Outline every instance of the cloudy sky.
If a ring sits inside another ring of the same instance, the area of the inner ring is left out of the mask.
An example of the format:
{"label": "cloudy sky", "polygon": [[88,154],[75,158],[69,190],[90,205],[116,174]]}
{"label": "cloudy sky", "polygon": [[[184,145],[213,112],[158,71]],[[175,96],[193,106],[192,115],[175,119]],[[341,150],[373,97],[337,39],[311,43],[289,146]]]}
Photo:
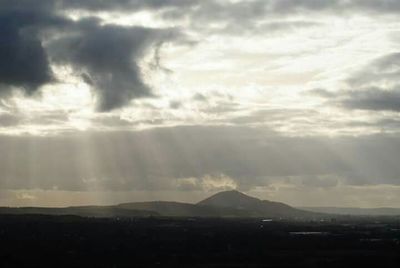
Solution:
{"label": "cloudy sky", "polygon": [[0,205],[22,206],[27,205],[58,206],[84,204],[103,204],[152,199],[195,202],[215,192],[228,189],[237,189],[264,199],[280,201],[297,206],[321,206],[400,207],[400,8],[399,0],[187,0],[0,0]]}

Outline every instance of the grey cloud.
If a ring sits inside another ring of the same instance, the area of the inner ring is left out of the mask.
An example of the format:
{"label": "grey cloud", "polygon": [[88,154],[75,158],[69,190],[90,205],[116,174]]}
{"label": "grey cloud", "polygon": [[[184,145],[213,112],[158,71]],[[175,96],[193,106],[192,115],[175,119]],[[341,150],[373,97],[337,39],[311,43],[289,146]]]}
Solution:
{"label": "grey cloud", "polygon": [[36,37],[28,36],[24,36],[18,33],[4,33],[4,28],[1,34],[2,34],[2,41],[0,45],[0,56],[1,60],[0,69],[0,82],[4,87],[0,87],[0,91],[10,91],[9,85],[13,86],[22,87],[29,93],[35,91],[40,86],[51,81],[51,73],[48,61],[46,55],[40,42]]}
{"label": "grey cloud", "polygon": [[38,29],[44,25],[62,24],[63,20],[57,18],[48,13],[47,9],[34,8],[28,9],[29,4],[23,8],[15,3],[8,6],[3,2],[1,4],[2,8],[0,11],[0,34],[1,38],[0,47],[0,93],[10,91],[10,86],[20,87],[24,88],[26,92],[31,93],[35,91],[40,86],[51,81],[52,77],[49,63],[46,52],[38,35]]}
{"label": "grey cloud", "polygon": [[0,113],[0,127],[6,127],[18,125],[21,120],[18,116],[15,116],[11,114],[7,113]]}
{"label": "grey cloud", "polygon": [[269,22],[261,24],[259,27],[260,30],[269,32],[282,31],[294,30],[300,28],[306,28],[322,26],[324,24],[319,22],[313,21],[308,21],[300,20],[298,21],[287,21],[283,22],[281,21]]}
{"label": "grey cloud", "polygon": [[396,130],[400,128],[400,119],[398,118],[385,118],[387,119],[382,119],[377,121],[375,124],[380,125],[382,129],[391,129]]}
{"label": "grey cloud", "polygon": [[31,116],[30,114],[22,113],[16,109],[11,108],[6,110],[8,111],[1,113],[0,111],[0,127],[20,127],[22,126],[33,125],[50,126],[55,125],[59,127],[69,121],[69,114],[64,110],[54,110],[50,112],[39,112],[35,113],[35,116]]}
{"label": "grey cloud", "polygon": [[[92,12],[102,11],[103,12],[124,12],[128,13],[135,12],[142,10],[149,10],[158,14],[163,18],[167,20],[174,20],[182,18],[189,18],[193,27],[198,28],[208,28],[211,22],[219,22],[226,25],[218,32],[235,32],[239,31],[243,33],[253,28],[257,28],[254,22],[260,19],[271,18],[277,18],[282,19],[282,16],[286,16],[300,13],[305,14],[320,12],[339,14],[340,13],[362,12],[389,13],[397,12],[399,9],[398,1],[392,0],[376,1],[352,0],[348,1],[344,0],[333,0],[329,1],[317,0],[265,0],[243,1],[195,0],[119,0],[113,1],[91,0],[77,1],[79,0],[53,0],[53,5],[60,10],[84,10]],[[305,27],[306,24],[299,22],[298,27]],[[51,4],[52,1],[46,0],[45,3]]]}
{"label": "grey cloud", "polygon": [[271,1],[271,6],[270,10],[274,12],[283,13],[289,13],[313,11],[323,11],[335,9],[339,10],[347,4],[345,3],[354,3],[357,1],[330,0],[332,1],[309,0],[277,0],[275,1]]}
{"label": "grey cloud", "polygon": [[302,179],[302,184],[306,186],[312,187],[323,188],[329,188],[334,187],[338,185],[339,180],[337,177],[333,176],[309,176],[307,177]]}
{"label": "grey cloud", "polygon": [[291,119],[310,118],[319,114],[315,110],[299,109],[260,109],[255,111],[251,111],[246,115],[237,116],[231,119],[232,122],[238,124],[246,124],[271,122],[287,122]]}
{"label": "grey cloud", "polygon": [[349,109],[353,109],[377,111],[391,111],[400,112],[400,89],[398,81],[400,77],[400,53],[390,53],[372,61],[366,66],[359,71],[353,74],[345,81],[348,85],[348,89],[333,92],[322,89],[316,89],[309,92],[310,94],[324,98],[331,104]]}
{"label": "grey cloud", "polygon": [[316,187],[333,187],[334,180],[326,180],[326,174],[343,179],[344,183],[355,185],[378,184],[399,184],[400,169],[397,163],[400,150],[400,140],[396,137],[380,135],[354,138],[349,137],[335,138],[309,137],[283,137],[267,130],[252,128],[228,127],[189,127],[162,128],[136,132],[79,133],[52,137],[0,137],[0,169],[2,173],[0,183],[1,189],[35,189],[90,190],[95,188],[112,191],[117,190],[160,190],[173,189],[177,179],[192,178],[202,178],[211,174],[223,174],[232,179],[240,189],[248,189],[269,183],[262,178],[275,177],[284,179],[291,176],[311,177],[305,184],[312,184]]}
{"label": "grey cloud", "polygon": [[175,9],[168,9],[163,12],[163,17],[167,19],[174,19],[187,16],[191,17],[194,24],[207,22],[224,22],[228,24],[240,24],[250,26],[251,22],[261,18],[277,18],[283,15],[301,12],[335,11],[343,9],[345,1],[330,1],[308,0],[266,0],[244,1],[234,1],[236,2],[226,1],[206,0],[201,2],[194,8],[190,9],[185,13],[181,13]]}
{"label": "grey cloud", "polygon": [[46,50],[43,45],[42,36],[46,31],[52,28],[63,28],[72,24],[72,22],[56,14],[56,6],[55,1],[46,0],[40,1],[34,1],[23,0],[19,1],[0,1],[0,34],[1,38],[0,47],[0,93],[9,93],[13,88],[18,88],[23,90],[29,94],[34,93],[41,86],[55,80],[51,70],[50,64]]}
{"label": "grey cloud", "polygon": [[349,109],[367,110],[376,111],[389,111],[400,112],[400,91],[399,87],[384,89],[376,87],[370,87],[368,88],[361,88],[357,90],[344,90],[336,92],[331,92],[323,90],[312,91],[314,95],[327,99],[329,104]]}
{"label": "grey cloud", "polygon": [[178,8],[176,7],[182,8],[194,6],[204,1],[194,0],[115,0],[111,1],[93,0],[56,0],[59,4],[61,6],[65,8],[76,9],[82,9],[94,11],[125,11],[129,12],[133,10],[154,9],[165,9],[173,7]]}
{"label": "grey cloud", "polygon": [[90,83],[97,92],[99,98],[98,105],[99,111],[108,111],[125,105],[133,98],[147,97],[152,96],[151,90],[143,81],[141,75],[141,71],[138,65],[138,61],[147,50],[161,41],[166,41],[173,38],[178,35],[176,30],[162,30],[150,29],[142,27],[126,27],[111,25],[101,26],[97,24],[88,25],[90,26],[82,27],[81,31],[73,35],[62,38],[52,44],[50,50],[54,60],[62,64],[69,64],[80,67],[85,75],[85,80]]}
{"label": "grey cloud", "polygon": [[208,174],[200,178],[181,178],[174,180],[172,180],[172,184],[179,190],[184,191],[223,191],[235,189],[237,185],[233,179],[229,177],[222,174]]}
{"label": "grey cloud", "polygon": [[400,76],[400,53],[398,52],[396,53],[392,53],[383,56],[371,62],[364,68],[350,77],[347,82],[353,87],[367,86],[377,84],[397,84]]}
{"label": "grey cloud", "polygon": [[399,64],[400,58],[400,52],[396,52],[398,53],[393,53],[386,55],[376,61],[378,69],[380,69],[386,71],[390,71],[394,69],[397,71],[400,69],[400,62]]}
{"label": "grey cloud", "polygon": [[312,95],[324,98],[335,98],[337,93],[329,91],[324,89],[318,88],[319,89],[314,89],[307,92],[306,94],[308,95]]}
{"label": "grey cloud", "polygon": [[194,101],[205,102],[207,102],[207,97],[204,95],[200,93],[196,93],[192,98]]}
{"label": "grey cloud", "polygon": [[339,102],[343,107],[354,109],[368,110],[381,111],[393,111],[400,112],[400,89],[395,89],[385,90],[377,88],[371,88],[358,91],[352,91],[348,92],[346,96],[341,98]]}
{"label": "grey cloud", "polygon": [[328,1],[318,0],[266,0],[244,1],[237,1],[233,2],[225,1],[206,0],[200,2],[197,6],[182,13],[177,9],[168,9],[163,12],[164,18],[171,19],[175,19],[181,17],[190,17],[195,25],[200,26],[206,22],[214,21],[227,23],[225,24],[230,26],[228,28],[240,25],[244,27],[252,27],[253,22],[260,19],[271,18],[278,18],[282,19],[282,16],[286,16],[298,14],[312,14],[321,13],[338,15],[339,14],[364,13],[366,12],[380,14],[392,14],[398,12],[400,5],[398,1],[394,0],[375,1],[371,0],[332,0]]}
{"label": "grey cloud", "polygon": [[332,0],[328,1],[320,0],[261,0],[245,1],[197,0],[117,0],[113,1],[91,0],[47,0],[42,1],[48,5],[55,5],[60,9],[88,10],[89,11],[109,11],[128,12],[144,10],[150,10],[161,13],[164,18],[172,20],[183,17],[189,17],[194,21],[230,21],[242,24],[254,19],[266,17],[287,15],[299,13],[325,12],[336,13],[364,12],[385,13],[392,13],[400,11],[400,3],[396,0],[384,0],[380,1],[368,0]]}
{"label": "grey cloud", "polygon": [[[377,12],[393,12],[398,10],[398,1],[363,1],[355,0],[351,1],[285,0],[262,0],[229,2],[209,0],[200,1],[170,0],[163,1],[159,0],[128,0],[106,1],[95,0],[77,1],[46,0],[35,2],[24,0],[17,1],[0,1],[0,33],[3,37],[0,46],[0,55],[3,60],[0,64],[0,93],[9,93],[15,87],[21,88],[28,93],[33,93],[41,86],[54,80],[50,66],[49,57],[60,64],[70,64],[77,72],[81,72],[84,80],[93,86],[98,98],[98,109],[105,112],[126,105],[131,99],[152,96],[152,91],[143,81],[138,62],[149,49],[155,49],[155,63],[159,67],[159,47],[163,42],[177,38],[179,32],[175,29],[153,29],[142,27],[125,27],[113,25],[104,25],[99,21],[92,19],[75,22],[59,15],[63,9],[73,9],[95,11],[120,11],[133,12],[143,9],[150,9],[156,12],[164,13],[165,17],[174,12],[173,18],[180,14],[190,17],[194,24],[208,27],[209,22],[223,22],[222,32],[237,29],[242,33],[248,29],[260,27],[259,31],[270,31],[297,29],[297,27],[312,27],[319,24],[312,21],[278,21],[274,15],[280,17],[285,14],[330,11],[344,11],[348,12],[369,10]],[[351,78],[348,83],[360,87],[373,82],[395,82],[399,74],[399,53],[394,53],[376,61],[372,67]],[[50,27],[62,34],[62,38],[52,43],[47,47],[43,47],[42,34]],[[384,101],[381,99],[365,105],[365,107],[380,107]],[[261,18],[272,18],[272,20],[256,27],[254,22]],[[343,102],[346,107],[362,106],[347,99]],[[367,100],[371,95],[368,91],[364,96]],[[393,103],[388,110],[393,110]]]}
{"label": "grey cloud", "polygon": [[171,101],[169,105],[170,108],[173,109],[179,109],[182,105],[183,104],[179,101]]}
{"label": "grey cloud", "polygon": [[322,24],[316,21],[309,22],[297,21],[290,22],[285,25],[285,20],[288,20],[292,16],[302,15],[309,16],[331,15],[336,16],[346,16],[354,14],[362,14],[371,13],[374,15],[390,15],[399,13],[399,6],[398,1],[394,0],[375,1],[353,0],[332,0],[328,1],[320,0],[274,0],[234,1],[204,0],[200,2],[194,1],[188,1],[194,4],[188,8],[180,9],[179,7],[161,8],[158,10],[162,17],[166,20],[188,19],[193,29],[204,34],[226,34],[230,35],[257,34],[275,34],[288,33],[301,28],[314,27]]}
{"label": "grey cloud", "polygon": [[134,119],[136,120],[130,119],[124,119],[119,116],[115,115],[111,115],[103,114],[103,116],[97,116],[96,118],[92,119],[91,118],[91,123],[96,126],[94,127],[99,130],[114,129],[126,129],[130,130],[133,129],[139,125],[143,124],[146,125],[160,125],[164,123],[164,119],[159,117],[152,117],[152,119]]}
{"label": "grey cloud", "polygon": [[[39,12],[44,13],[49,13],[57,7],[56,4],[56,0],[43,0],[39,1],[25,0],[14,1],[6,0],[0,0],[0,9],[2,14],[5,14],[11,11],[16,12],[32,12],[38,14]],[[35,18],[39,19],[42,19],[42,16],[38,16]],[[20,21],[22,20],[18,20],[16,21]]]}
{"label": "grey cloud", "polygon": [[[51,27],[59,34],[63,34],[63,38],[49,47],[59,46],[56,56],[66,63],[76,65],[86,72],[83,76],[87,82],[91,82],[99,98],[99,109],[105,111],[117,108],[127,103],[133,98],[151,96],[151,90],[144,84],[137,62],[148,48],[153,47],[156,51],[162,43],[171,39],[173,30],[152,29],[141,27],[104,26],[94,20],[90,20],[74,22],[62,16],[62,10],[73,9],[77,10],[133,12],[144,9],[162,13],[166,19],[172,11],[174,20],[180,14],[190,17],[193,24],[206,27],[211,22],[216,21],[225,23],[225,32],[240,25],[245,29],[254,28],[255,20],[285,13],[337,10],[361,10],[365,9],[388,10],[396,10],[396,1],[352,1],[282,0],[225,2],[212,0],[199,1],[169,0],[164,1],[158,0],[127,0],[107,1],[93,0],[77,1],[45,0],[37,2],[22,0],[17,2],[2,0],[0,4],[0,32],[2,39],[0,46],[0,55],[3,60],[0,64],[0,92],[9,93],[15,87],[23,89],[28,93],[33,93],[41,86],[54,80],[51,70],[47,48],[43,47],[43,33]],[[298,22],[271,22],[261,27],[263,31],[274,31],[278,29],[293,29],[293,27],[309,27],[316,22]]]}
{"label": "grey cloud", "polygon": [[201,0],[117,0],[113,1],[91,0],[53,0],[55,1],[46,0],[47,5],[54,1],[60,7],[65,8],[78,9],[83,9],[93,11],[108,11],[112,10],[121,11],[127,11],[147,9],[156,10],[166,10],[178,16],[177,9],[189,9],[200,16],[225,18],[230,17],[243,18],[252,17],[275,13],[282,14],[304,12],[310,12],[333,11],[337,12],[356,11],[387,12],[391,13],[396,12],[400,9],[400,3],[396,0],[384,0],[380,1],[368,0],[332,0],[328,1],[320,0],[265,0],[239,1]]}
{"label": "grey cloud", "polygon": [[255,35],[253,34],[262,35],[266,35],[281,34],[285,33],[288,34],[292,33],[297,30],[302,29],[313,28],[318,27],[324,24],[316,21],[306,21],[300,20],[298,21],[270,21],[256,24],[251,21],[247,23],[241,23],[239,24],[235,22],[229,23],[225,25],[219,29],[208,30],[209,33],[223,34],[232,35]]}
{"label": "grey cloud", "polygon": [[[143,81],[138,62],[144,54],[151,48],[158,50],[161,44],[176,38],[179,34],[177,29],[154,29],[143,27],[125,27],[113,25],[102,25],[100,21],[92,18],[73,21],[61,15],[58,9],[65,6],[74,5],[74,1],[40,1],[34,6],[31,1],[22,0],[17,3],[12,1],[0,1],[0,33],[1,37],[0,48],[0,93],[9,94],[15,87],[29,94],[36,92],[42,85],[52,82],[57,82],[52,73],[50,64],[70,64],[77,72],[81,72],[83,80],[91,84],[98,98],[98,110],[106,111],[121,107],[134,98],[153,96],[151,90]],[[163,6],[168,4],[158,1],[132,1],[140,4],[154,6],[158,5]],[[50,35],[50,30],[61,38],[47,40],[47,46],[43,47],[43,39]],[[90,1],[79,1],[83,6],[96,3],[102,6],[106,2]],[[121,5],[129,1],[121,1]],[[179,1],[170,1],[175,3]]]}
{"label": "grey cloud", "polygon": [[353,0],[354,4],[353,5],[358,8],[364,10],[371,12],[378,13],[387,13],[391,14],[392,13],[396,13],[400,11],[400,2],[396,0],[383,0],[379,1],[369,0]]}
{"label": "grey cloud", "polygon": [[38,113],[34,116],[36,117],[29,118],[28,116],[28,118],[21,116],[21,123],[31,124],[36,125],[34,124],[41,125],[50,125],[48,126],[54,125],[63,124],[69,121],[69,114],[65,111],[61,110],[57,110],[55,111],[44,113]]}

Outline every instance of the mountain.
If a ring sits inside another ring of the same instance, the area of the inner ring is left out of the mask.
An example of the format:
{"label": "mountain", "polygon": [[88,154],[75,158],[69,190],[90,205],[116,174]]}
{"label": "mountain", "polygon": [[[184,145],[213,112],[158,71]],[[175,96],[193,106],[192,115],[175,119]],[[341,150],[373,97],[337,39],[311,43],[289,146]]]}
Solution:
{"label": "mountain", "polygon": [[317,218],[328,217],[329,215],[297,209],[283,203],[267,201],[248,196],[238,191],[227,191],[218,193],[196,204],[172,202],[155,201],[151,202],[143,202],[125,203],[112,206],[85,206],[77,207],[55,208],[26,207],[22,208],[12,208],[0,207],[0,214],[34,214],[57,215],[74,215],[88,217],[144,217],[153,216],[176,217],[238,217],[242,218],[255,217],[295,219],[313,219]]}
{"label": "mountain", "polygon": [[324,215],[317,213],[294,208],[286,204],[278,202],[274,202],[260,199],[248,196],[238,191],[232,190],[234,191],[227,191],[218,193],[198,203],[199,206],[208,206],[224,208],[230,208],[247,211],[254,217],[288,218],[307,218],[320,217]]}
{"label": "mountain", "polygon": [[27,207],[18,208],[0,207],[0,214],[31,214],[54,215],[73,215],[87,217],[190,217],[235,217],[244,218],[253,217],[277,219],[298,219],[302,220],[335,218],[341,215],[391,216],[400,215],[400,209],[390,208],[367,209],[353,208],[315,207],[295,208],[283,203],[264,200],[249,196],[237,191],[225,191],[216,194],[195,204],[174,202],[155,201],[151,202],[142,202],[126,203],[110,206],[83,206],[59,208]]}
{"label": "mountain", "polygon": [[240,209],[246,209],[260,201],[259,199],[246,195],[238,191],[232,190],[233,191],[228,191],[220,192],[210,197],[203,200],[196,204],[203,206],[229,207],[232,207]]}
{"label": "mountain", "polygon": [[325,213],[341,215],[346,215],[367,216],[399,216],[400,214],[400,208],[365,208],[343,207],[304,207],[300,209],[314,212]]}

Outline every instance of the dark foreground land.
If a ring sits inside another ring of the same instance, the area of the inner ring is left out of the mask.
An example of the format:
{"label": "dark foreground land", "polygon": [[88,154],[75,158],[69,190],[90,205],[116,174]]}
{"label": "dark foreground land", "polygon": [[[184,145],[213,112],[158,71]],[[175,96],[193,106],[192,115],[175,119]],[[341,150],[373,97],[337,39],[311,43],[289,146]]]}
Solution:
{"label": "dark foreground land", "polygon": [[8,215],[0,215],[0,267],[186,267],[400,267],[400,224],[397,220],[379,222],[371,220],[361,221],[346,221],[325,223],[317,222],[270,222],[259,219],[187,219],[155,218],[95,219],[72,216]]}

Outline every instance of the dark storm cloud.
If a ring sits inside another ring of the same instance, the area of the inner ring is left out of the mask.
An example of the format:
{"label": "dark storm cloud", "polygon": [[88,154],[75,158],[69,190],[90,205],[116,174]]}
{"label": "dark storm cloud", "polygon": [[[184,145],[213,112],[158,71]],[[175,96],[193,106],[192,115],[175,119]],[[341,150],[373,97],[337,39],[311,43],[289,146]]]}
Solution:
{"label": "dark storm cloud", "polygon": [[30,0],[20,0],[16,1],[8,0],[1,0],[0,3],[0,9],[3,13],[5,11],[7,12],[11,10],[16,11],[31,11],[35,12],[39,11],[44,12],[48,12],[54,10],[56,6],[56,1],[54,0],[42,0],[38,1]]}
{"label": "dark storm cloud", "polygon": [[[0,45],[0,83],[2,84],[22,87],[29,93],[35,91],[40,86],[51,81],[51,73],[48,60],[40,41],[34,36],[25,35],[17,32],[17,30],[5,29],[0,26],[0,27],[4,29],[0,29],[2,38]],[[9,91],[10,88],[3,85],[4,86],[0,86],[0,91]],[[0,25],[2,22],[0,18]]]}
{"label": "dark storm cloud", "polygon": [[174,30],[162,30],[150,29],[142,27],[126,27],[111,25],[101,26],[93,22],[92,25],[86,25],[76,34],[64,37],[53,43],[50,48],[51,53],[55,61],[65,64],[70,64],[73,66],[80,67],[85,75],[86,82],[92,85],[97,91],[99,99],[98,108],[102,111],[108,111],[126,105],[132,99],[141,97],[152,96],[151,90],[143,81],[138,62],[147,50],[161,41],[173,40],[179,33]]}
{"label": "dark storm cloud", "polygon": [[64,20],[56,17],[49,13],[49,7],[45,2],[36,6],[32,5],[31,1],[22,1],[19,5],[15,3],[17,1],[2,1],[0,4],[0,68],[0,92],[6,93],[10,91],[10,86],[23,87],[27,93],[32,93],[40,86],[51,81],[52,76],[48,59],[44,48],[38,34],[39,28],[46,26],[53,25],[63,24]]}
{"label": "dark storm cloud", "polygon": [[[169,41],[178,36],[178,30],[170,29],[153,29],[142,27],[125,27],[113,25],[103,25],[99,20],[91,18],[74,21],[60,15],[59,8],[66,6],[78,6],[78,2],[72,1],[50,1],[0,1],[0,59],[0,93],[10,93],[13,88],[17,88],[30,94],[37,91],[39,87],[55,80],[51,71],[50,60],[55,63],[71,65],[77,72],[81,71],[82,78],[93,87],[98,98],[98,110],[106,111],[121,107],[134,98],[152,96],[151,90],[143,81],[138,62],[149,49],[158,47],[164,42]],[[47,47],[43,47],[43,38],[51,31],[62,37],[49,40]],[[79,1],[82,7],[90,7],[97,2],[100,9],[106,2],[90,1]],[[153,1],[146,2],[136,1],[137,6],[140,2],[145,6],[167,5],[167,2]],[[107,3],[117,5],[117,1],[107,1]],[[119,1],[120,5],[128,1]]]}

